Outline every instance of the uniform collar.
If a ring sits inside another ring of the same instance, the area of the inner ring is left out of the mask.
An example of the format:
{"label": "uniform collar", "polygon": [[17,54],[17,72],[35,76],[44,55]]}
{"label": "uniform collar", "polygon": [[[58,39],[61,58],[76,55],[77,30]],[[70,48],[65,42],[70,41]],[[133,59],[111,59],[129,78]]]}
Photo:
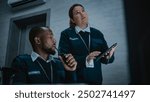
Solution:
{"label": "uniform collar", "polygon": [[88,25],[85,29],[81,29],[79,26],[75,26],[75,30],[77,34],[81,31],[86,32],[90,32],[90,26]]}
{"label": "uniform collar", "polygon": [[[31,57],[31,58],[33,62],[39,57],[43,59],[44,61],[46,60],[37,53],[33,51],[32,50]],[[45,62],[49,63],[52,59],[53,61],[53,57],[49,55],[49,57],[47,61]]]}

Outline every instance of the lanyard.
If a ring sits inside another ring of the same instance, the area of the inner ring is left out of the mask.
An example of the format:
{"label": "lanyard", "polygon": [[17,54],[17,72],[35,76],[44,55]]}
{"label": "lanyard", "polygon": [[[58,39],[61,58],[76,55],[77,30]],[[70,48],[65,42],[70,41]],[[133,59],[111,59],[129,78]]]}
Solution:
{"label": "lanyard", "polygon": [[51,81],[52,84],[53,82],[53,72],[52,63],[50,61],[51,74],[51,79],[49,78],[45,70],[41,64],[38,60],[36,60],[43,71],[46,76],[46,78],[50,81]]}
{"label": "lanyard", "polygon": [[91,39],[90,32],[89,34],[88,38],[89,37],[88,41],[89,39],[88,43],[88,47],[81,35],[78,33],[79,36],[85,46],[88,51],[88,53],[90,53],[90,49]]}

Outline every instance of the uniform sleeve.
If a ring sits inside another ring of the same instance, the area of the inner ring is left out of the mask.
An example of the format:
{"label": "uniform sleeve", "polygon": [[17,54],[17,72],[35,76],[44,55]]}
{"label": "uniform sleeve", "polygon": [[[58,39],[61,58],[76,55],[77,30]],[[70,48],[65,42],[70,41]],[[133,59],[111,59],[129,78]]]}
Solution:
{"label": "uniform sleeve", "polygon": [[[64,30],[61,34],[59,42],[59,45],[58,50],[59,48],[58,54],[61,55],[62,53],[65,54],[71,53],[71,49],[69,41],[69,37],[65,31]],[[76,78],[76,71],[69,71],[65,70],[65,83],[71,84],[72,83],[76,83],[77,79]],[[74,56],[76,60],[78,59]]]}
{"label": "uniform sleeve", "polygon": [[58,50],[59,48],[58,54],[65,53],[66,54],[72,52],[70,50],[69,37],[68,35],[67,37],[67,35],[64,30],[61,34],[59,42],[59,45]]}
{"label": "uniform sleeve", "polygon": [[11,66],[15,71],[14,75],[13,75],[11,80],[11,84],[17,84],[15,85],[20,84],[26,84],[27,82],[27,69],[25,64],[23,60],[22,60],[18,57],[16,57],[13,61]]}

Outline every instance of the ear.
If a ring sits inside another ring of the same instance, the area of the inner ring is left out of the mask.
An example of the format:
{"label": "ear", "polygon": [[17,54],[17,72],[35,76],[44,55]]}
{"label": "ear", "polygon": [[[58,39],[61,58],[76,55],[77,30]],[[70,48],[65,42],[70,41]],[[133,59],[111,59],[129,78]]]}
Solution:
{"label": "ear", "polygon": [[35,37],[34,40],[35,44],[40,44],[41,42],[39,37]]}

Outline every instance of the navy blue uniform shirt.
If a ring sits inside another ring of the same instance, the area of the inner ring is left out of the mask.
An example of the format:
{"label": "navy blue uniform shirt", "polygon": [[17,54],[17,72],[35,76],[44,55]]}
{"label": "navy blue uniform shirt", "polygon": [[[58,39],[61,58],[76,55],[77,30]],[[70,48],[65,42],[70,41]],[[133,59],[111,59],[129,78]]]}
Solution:
{"label": "navy blue uniform shirt", "polygon": [[[59,53],[71,53],[75,58],[77,62],[78,63],[77,68],[74,74],[76,80],[73,81],[77,83],[92,84],[102,84],[102,76],[101,63],[108,64],[108,63],[112,63],[114,59],[114,56],[113,56],[108,60],[107,60],[104,58],[102,58],[98,61],[96,62],[94,59],[94,68],[86,68],[85,61],[86,63],[86,58],[89,53],[85,45],[79,36],[76,32],[75,28],[71,27],[70,27],[61,32],[61,35],[59,45]],[[90,27],[90,52],[94,51],[98,51],[102,52],[102,53],[108,49],[107,43],[104,38],[103,34],[98,30],[94,28]],[[87,40],[89,39],[85,38],[84,39],[84,35],[82,36],[86,43],[88,42]]]}

